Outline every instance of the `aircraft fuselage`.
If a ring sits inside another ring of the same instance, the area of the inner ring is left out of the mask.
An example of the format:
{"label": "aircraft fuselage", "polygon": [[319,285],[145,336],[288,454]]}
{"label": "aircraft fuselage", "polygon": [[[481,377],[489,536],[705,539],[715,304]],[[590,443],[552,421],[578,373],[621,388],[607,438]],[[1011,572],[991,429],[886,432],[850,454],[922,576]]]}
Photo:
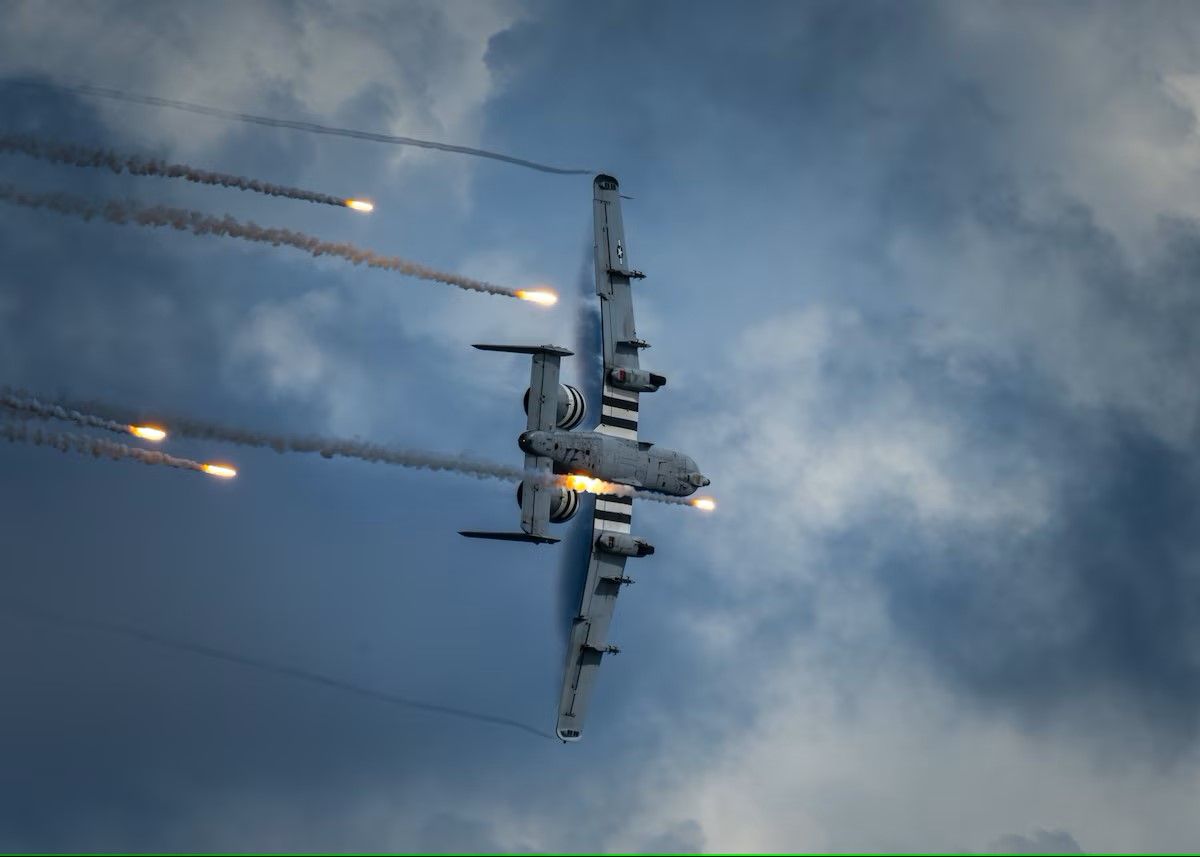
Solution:
{"label": "aircraft fuselage", "polygon": [[524,453],[550,457],[559,472],[583,474],[606,481],[676,496],[689,496],[699,488],[709,484],[709,480],[703,476],[692,458],[676,451],[649,444],[596,432],[555,430],[547,431],[526,431],[519,436],[518,444]]}

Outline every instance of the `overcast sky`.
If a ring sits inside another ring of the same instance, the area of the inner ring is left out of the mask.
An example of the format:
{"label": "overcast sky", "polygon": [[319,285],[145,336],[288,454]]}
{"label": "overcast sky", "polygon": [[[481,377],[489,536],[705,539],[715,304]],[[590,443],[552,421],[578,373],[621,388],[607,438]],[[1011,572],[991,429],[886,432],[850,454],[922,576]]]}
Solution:
{"label": "overcast sky", "polygon": [[451,706],[552,730],[572,569],[554,549],[461,540],[456,529],[511,529],[518,514],[509,484],[177,439],[166,451],[238,464],[238,480],[0,444],[0,681],[0,849],[1037,850],[1194,850],[1200,777],[1200,337],[1200,9],[1191,4],[647,3],[49,3],[7,2],[0,25],[0,129],[149,155],[338,195],[373,197],[375,214],[0,155],[0,183],[170,204],[308,232],[511,286],[554,283],[564,298],[554,310],[236,240],[98,223],[0,205],[0,385],[271,430],[337,435],[517,463],[525,362],[469,349],[478,340],[574,345],[591,252],[591,178],[543,174],[494,161],[276,129],[19,85],[23,82],[86,83],[255,113],[482,147],[563,166],[610,171],[622,181],[630,261],[648,274],[636,297],[646,363],[671,381],[643,403],[642,436],[694,456],[713,481],[717,513],[639,503],[634,529],[659,551],[629,565],[639,584],[623,592],[612,631],[624,654],[605,660],[582,743],[566,746],[515,728],[386,703],[104,630],[103,623],[303,669],[431,705]]}

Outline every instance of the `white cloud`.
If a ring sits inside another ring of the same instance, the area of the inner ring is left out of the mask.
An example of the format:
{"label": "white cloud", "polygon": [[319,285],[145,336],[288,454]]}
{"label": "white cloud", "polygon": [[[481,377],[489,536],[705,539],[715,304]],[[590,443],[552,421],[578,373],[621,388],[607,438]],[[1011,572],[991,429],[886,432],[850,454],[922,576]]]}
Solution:
{"label": "white cloud", "polygon": [[343,300],[332,291],[313,291],[295,298],[258,305],[232,336],[226,374],[231,389],[246,398],[258,398],[264,389],[269,398],[315,404],[327,413],[328,431],[340,434],[357,434],[370,427],[371,413],[363,406],[369,399],[369,381],[364,368],[339,355],[322,334],[345,318],[342,309]]}
{"label": "white cloud", "polygon": [[[479,109],[490,92],[491,79],[483,59],[489,37],[513,20],[508,4],[444,4],[432,2],[343,6],[335,4],[200,3],[165,6],[85,2],[53,7],[32,0],[6,5],[4,34],[0,38],[0,74],[41,74],[61,83],[86,83],[273,116],[279,108],[263,99],[279,96],[331,124],[360,97],[382,108],[373,130],[470,144],[477,137]],[[230,123],[164,109],[149,109],[97,99],[96,106],[115,134],[145,143],[147,138],[169,140],[173,150],[185,155],[202,151],[231,130]],[[397,158],[423,162],[428,155],[414,150],[396,151]]]}
{"label": "white cloud", "polygon": [[655,777],[654,790],[667,804],[656,807],[652,818],[699,818],[709,847],[714,851],[947,850],[980,849],[1008,830],[1067,829],[1085,847],[1136,851],[1186,849],[1200,833],[1187,802],[1200,782],[1194,758],[1167,772],[1117,753],[1121,761],[1101,759],[1071,743],[1067,724],[1050,725],[1038,736],[982,711],[968,709],[898,657],[880,657],[872,673],[855,676],[856,686],[850,692],[799,645],[754,690],[760,704],[755,722],[738,724],[714,758],[695,747],[669,746],[653,764],[671,764],[668,784]]}
{"label": "white cloud", "polygon": [[[777,551],[772,561],[746,570],[744,584],[759,586],[765,578],[792,579],[820,555],[822,539],[884,513],[912,518],[921,526],[1000,526],[1020,532],[1036,529],[1049,515],[1049,474],[1034,463],[1000,449],[982,457],[964,430],[963,417],[923,395],[903,374],[902,359],[916,344],[894,339],[883,343],[854,311],[817,306],[754,325],[732,346],[721,376],[709,376],[710,389],[721,391],[721,407],[711,419],[686,426],[678,443],[718,477],[713,487],[721,503],[711,538],[723,579],[741,579],[743,564],[725,552],[740,550],[741,539],[730,540],[730,533],[771,532]],[[729,377],[754,379],[753,384],[729,384]]]}

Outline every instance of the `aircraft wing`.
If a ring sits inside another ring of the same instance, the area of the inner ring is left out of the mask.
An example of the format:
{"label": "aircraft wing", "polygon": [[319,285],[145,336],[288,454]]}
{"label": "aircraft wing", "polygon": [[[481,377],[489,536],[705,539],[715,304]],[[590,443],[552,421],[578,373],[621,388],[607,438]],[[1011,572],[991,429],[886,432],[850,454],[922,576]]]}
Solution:
{"label": "aircraft wing", "polygon": [[608,632],[620,587],[630,581],[624,574],[627,556],[598,548],[597,543],[608,534],[630,534],[632,498],[608,495],[597,496],[593,514],[590,555],[586,580],[578,610],[573,620],[566,656],[556,732],[562,741],[576,741],[580,739],[588,703],[603,655],[618,651],[608,643]]}
{"label": "aircraft wing", "polygon": [[637,439],[639,393],[615,388],[610,384],[609,373],[614,369],[639,369],[639,349],[648,346],[637,337],[632,296],[631,281],[645,276],[630,267],[622,220],[619,186],[615,178],[600,174],[594,181],[594,234],[596,290],[601,302],[602,347],[603,353],[603,395],[600,419],[596,431],[633,440]]}

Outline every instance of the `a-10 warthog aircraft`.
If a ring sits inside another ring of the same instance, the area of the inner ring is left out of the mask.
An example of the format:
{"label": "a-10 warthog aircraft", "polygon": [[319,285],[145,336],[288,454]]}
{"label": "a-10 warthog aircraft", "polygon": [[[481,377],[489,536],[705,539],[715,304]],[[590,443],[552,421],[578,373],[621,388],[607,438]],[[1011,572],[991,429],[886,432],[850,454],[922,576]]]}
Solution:
{"label": "a-10 warthog aircraft", "polygon": [[[479,349],[532,355],[530,387],[526,394],[527,427],[517,441],[525,456],[525,476],[516,494],[521,510],[521,532],[462,531],[463,536],[538,543],[556,543],[548,525],[567,521],[578,511],[579,495],[571,486],[581,479],[594,479],[613,485],[683,497],[710,483],[691,457],[638,439],[639,396],[664,387],[667,378],[639,367],[639,351],[649,345],[636,335],[631,284],[645,275],[629,266],[622,223],[618,181],[609,175],[598,175],[594,181],[595,282],[601,305],[603,364],[603,393],[599,423],[593,431],[574,431],[586,417],[585,398],[576,388],[559,383],[560,359],[573,353],[558,346],[474,345]],[[608,639],[608,630],[620,587],[633,581],[625,575],[626,558],[652,555],[654,547],[631,533],[633,495],[629,493],[606,493],[593,487],[596,499],[592,525],[592,545],[586,581],[569,640],[556,732],[563,741],[579,741],[590,690],[603,655],[619,651]]]}

